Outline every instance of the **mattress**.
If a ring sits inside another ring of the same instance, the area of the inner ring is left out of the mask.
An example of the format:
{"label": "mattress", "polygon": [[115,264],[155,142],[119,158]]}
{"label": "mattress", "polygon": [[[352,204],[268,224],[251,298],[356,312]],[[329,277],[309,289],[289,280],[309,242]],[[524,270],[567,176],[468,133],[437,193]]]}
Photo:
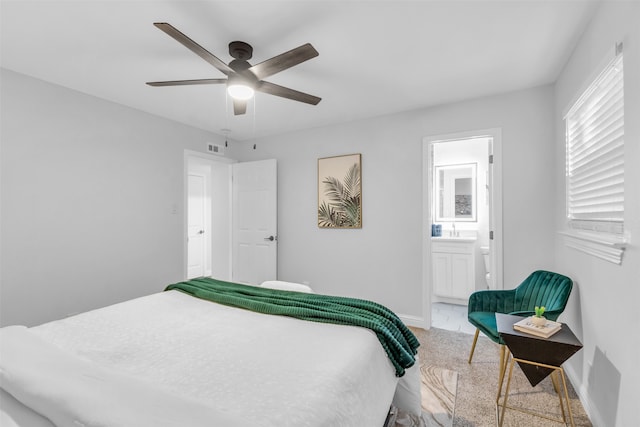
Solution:
{"label": "mattress", "polygon": [[[168,291],[136,299],[31,328],[11,327],[1,329],[3,340],[0,377],[4,395],[2,418],[19,426],[38,425],[21,423],[20,418],[29,415],[36,419],[61,420],[56,424],[117,426],[176,425],[214,425],[237,426],[382,426],[392,400],[415,413],[419,383],[417,368],[408,369],[399,388],[394,368],[374,333],[364,328],[310,322],[286,317],[265,315],[222,305],[192,297],[177,291]],[[34,379],[35,384],[25,386],[12,369]],[[4,343],[15,341],[13,363]],[[394,396],[396,389],[404,391],[405,396]]]}

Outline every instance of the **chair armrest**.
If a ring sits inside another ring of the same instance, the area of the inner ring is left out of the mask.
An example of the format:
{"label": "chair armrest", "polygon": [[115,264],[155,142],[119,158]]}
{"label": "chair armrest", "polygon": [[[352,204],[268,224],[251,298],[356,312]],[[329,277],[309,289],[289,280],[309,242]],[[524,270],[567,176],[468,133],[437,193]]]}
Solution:
{"label": "chair armrest", "polygon": [[469,298],[468,307],[468,313],[479,312],[477,311],[487,312],[510,313],[514,308],[515,294],[515,290],[482,290],[474,292]]}

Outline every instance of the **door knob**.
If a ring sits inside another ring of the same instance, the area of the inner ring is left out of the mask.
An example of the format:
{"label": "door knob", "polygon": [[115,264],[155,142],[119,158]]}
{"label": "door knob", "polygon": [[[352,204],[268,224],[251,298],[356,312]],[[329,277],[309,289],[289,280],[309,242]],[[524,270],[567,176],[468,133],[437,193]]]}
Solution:
{"label": "door knob", "polygon": [[273,235],[265,238],[263,239],[266,241],[272,241],[276,240],[276,239]]}

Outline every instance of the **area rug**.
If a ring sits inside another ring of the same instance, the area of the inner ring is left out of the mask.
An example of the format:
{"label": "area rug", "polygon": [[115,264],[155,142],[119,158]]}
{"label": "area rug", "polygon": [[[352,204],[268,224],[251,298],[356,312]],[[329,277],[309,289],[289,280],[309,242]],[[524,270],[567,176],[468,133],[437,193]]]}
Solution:
{"label": "area rug", "polygon": [[420,367],[421,379],[422,409],[421,418],[401,411],[396,411],[394,427],[402,427],[406,426],[417,427],[451,427],[453,419],[454,413],[458,374],[454,371],[423,363],[422,362]]}
{"label": "area rug", "polygon": [[[492,427],[496,425],[496,412],[495,401],[498,383],[499,346],[482,335],[478,340],[472,363],[467,362],[469,353],[473,339],[473,335],[433,328],[429,330],[411,328],[421,344],[419,351],[419,357],[422,368],[431,366],[456,373],[457,383],[454,389],[455,411],[452,411],[452,427]],[[551,379],[547,378],[535,387],[531,386],[519,367],[515,366],[509,397],[509,405],[521,407],[553,417],[561,417],[558,397],[554,390]],[[507,410],[504,421],[504,427],[513,426],[524,427],[541,425],[546,426],[559,426],[563,423],[557,423],[512,410]],[[576,427],[591,427],[592,425],[573,388],[568,384],[570,402]],[[427,375],[423,374],[423,383],[432,386],[442,374]],[[428,426],[441,424],[428,424],[397,424],[398,426],[407,425]],[[426,409],[422,418],[426,418],[430,410]],[[434,386],[435,391],[443,387]],[[440,411],[434,408],[436,414]]]}

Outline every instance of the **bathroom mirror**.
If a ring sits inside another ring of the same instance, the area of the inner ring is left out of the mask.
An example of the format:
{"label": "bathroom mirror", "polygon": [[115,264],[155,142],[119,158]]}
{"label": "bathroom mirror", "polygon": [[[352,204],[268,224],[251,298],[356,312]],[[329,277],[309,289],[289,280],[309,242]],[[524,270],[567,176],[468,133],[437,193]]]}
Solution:
{"label": "bathroom mirror", "polygon": [[469,163],[467,164],[443,165],[435,165],[435,189],[434,193],[435,201],[435,220],[439,222],[451,221],[467,221],[472,222],[476,221],[476,175],[477,163]]}

